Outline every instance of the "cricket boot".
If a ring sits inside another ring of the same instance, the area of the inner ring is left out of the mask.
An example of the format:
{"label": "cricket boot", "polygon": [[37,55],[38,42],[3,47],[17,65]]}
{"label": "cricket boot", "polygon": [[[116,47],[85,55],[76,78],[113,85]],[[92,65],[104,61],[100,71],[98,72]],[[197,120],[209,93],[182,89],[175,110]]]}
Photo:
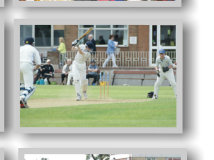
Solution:
{"label": "cricket boot", "polygon": [[81,101],[81,96],[78,92],[77,94],[76,101]]}
{"label": "cricket boot", "polygon": [[84,98],[86,101],[88,99],[87,92],[83,92]]}
{"label": "cricket boot", "polygon": [[20,100],[20,108],[29,108],[29,105],[28,107],[27,103],[24,98],[21,97]]}
{"label": "cricket boot", "polygon": [[153,95],[152,99],[154,100],[158,99],[158,96],[157,95]]}

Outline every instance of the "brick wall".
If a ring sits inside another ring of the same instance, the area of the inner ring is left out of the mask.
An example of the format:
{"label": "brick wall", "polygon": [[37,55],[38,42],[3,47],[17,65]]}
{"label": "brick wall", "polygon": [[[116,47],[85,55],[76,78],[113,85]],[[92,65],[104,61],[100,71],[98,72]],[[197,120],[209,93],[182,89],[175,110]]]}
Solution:
{"label": "brick wall", "polygon": [[[129,32],[128,43],[129,41],[129,37],[134,36],[138,37],[137,38],[137,44],[135,45],[129,44],[129,46],[127,47],[121,47],[121,51],[149,51],[149,25],[130,25],[129,28]],[[71,42],[77,38],[78,36],[78,25],[66,25],[65,28],[65,33],[64,31],[65,37],[66,47],[69,52],[71,49]],[[97,47],[97,51],[106,51],[106,47]]]}

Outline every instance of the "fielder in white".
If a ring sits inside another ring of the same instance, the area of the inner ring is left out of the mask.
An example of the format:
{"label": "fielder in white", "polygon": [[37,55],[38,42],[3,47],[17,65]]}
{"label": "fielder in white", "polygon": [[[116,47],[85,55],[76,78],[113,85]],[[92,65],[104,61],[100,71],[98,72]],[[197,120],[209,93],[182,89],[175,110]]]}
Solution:
{"label": "fielder in white", "polygon": [[[82,99],[81,88],[85,99],[87,99],[87,95],[88,79],[86,79],[86,62],[91,56],[91,52],[93,48],[93,46],[92,42],[88,41],[85,45],[78,45],[77,43],[77,47],[73,47],[72,48],[73,50],[77,50],[77,53],[73,62],[72,67],[73,83],[75,87],[76,95],[76,100],[79,101]],[[76,42],[73,42],[72,44],[73,46],[75,45],[74,43]]]}
{"label": "fielder in white", "polygon": [[[20,107],[23,108],[28,108],[27,103],[27,101],[30,97],[35,91],[35,87],[33,85],[34,71],[35,71],[40,67],[41,63],[41,59],[39,53],[35,47],[33,46],[34,42],[34,39],[32,38],[26,38],[24,42],[25,44],[25,45],[20,47]],[[34,63],[36,64],[34,67]]]}
{"label": "fielder in white", "polygon": [[154,86],[154,92],[153,99],[158,99],[158,96],[159,88],[164,80],[167,79],[170,83],[174,91],[175,96],[176,94],[176,84],[173,69],[173,65],[172,61],[169,56],[165,55],[166,51],[164,49],[160,49],[162,50],[159,50],[159,55],[156,59],[156,66],[155,68],[158,76]]}

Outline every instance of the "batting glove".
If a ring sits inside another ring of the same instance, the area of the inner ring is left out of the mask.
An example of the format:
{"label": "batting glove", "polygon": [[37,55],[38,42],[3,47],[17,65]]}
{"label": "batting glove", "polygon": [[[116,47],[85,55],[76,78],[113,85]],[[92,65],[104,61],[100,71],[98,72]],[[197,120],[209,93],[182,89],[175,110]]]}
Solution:
{"label": "batting glove", "polygon": [[72,42],[72,46],[74,46],[78,45],[79,41],[80,40],[75,39],[77,40],[75,40]]}

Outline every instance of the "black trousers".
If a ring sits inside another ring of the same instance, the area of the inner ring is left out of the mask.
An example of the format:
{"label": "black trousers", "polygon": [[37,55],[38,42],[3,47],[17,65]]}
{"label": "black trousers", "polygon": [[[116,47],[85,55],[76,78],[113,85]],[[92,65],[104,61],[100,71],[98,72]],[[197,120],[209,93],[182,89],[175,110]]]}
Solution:
{"label": "black trousers", "polygon": [[68,75],[69,74],[61,74],[61,83],[65,83],[64,82],[65,77],[67,81]]}
{"label": "black trousers", "polygon": [[43,79],[47,78],[48,84],[50,85],[51,84],[50,79],[51,78],[53,77],[49,75],[43,75]]}
{"label": "black trousers", "polygon": [[36,81],[41,78],[45,79],[46,77],[49,85],[50,83],[50,78],[54,77],[55,76],[47,75],[43,72],[39,70],[38,71],[38,72],[36,76],[34,78],[34,84],[36,84]]}
{"label": "black trousers", "polygon": [[92,84],[97,83],[95,82],[99,81],[99,77],[98,74],[87,74],[86,77],[87,79],[92,78],[93,78],[93,80]]}

